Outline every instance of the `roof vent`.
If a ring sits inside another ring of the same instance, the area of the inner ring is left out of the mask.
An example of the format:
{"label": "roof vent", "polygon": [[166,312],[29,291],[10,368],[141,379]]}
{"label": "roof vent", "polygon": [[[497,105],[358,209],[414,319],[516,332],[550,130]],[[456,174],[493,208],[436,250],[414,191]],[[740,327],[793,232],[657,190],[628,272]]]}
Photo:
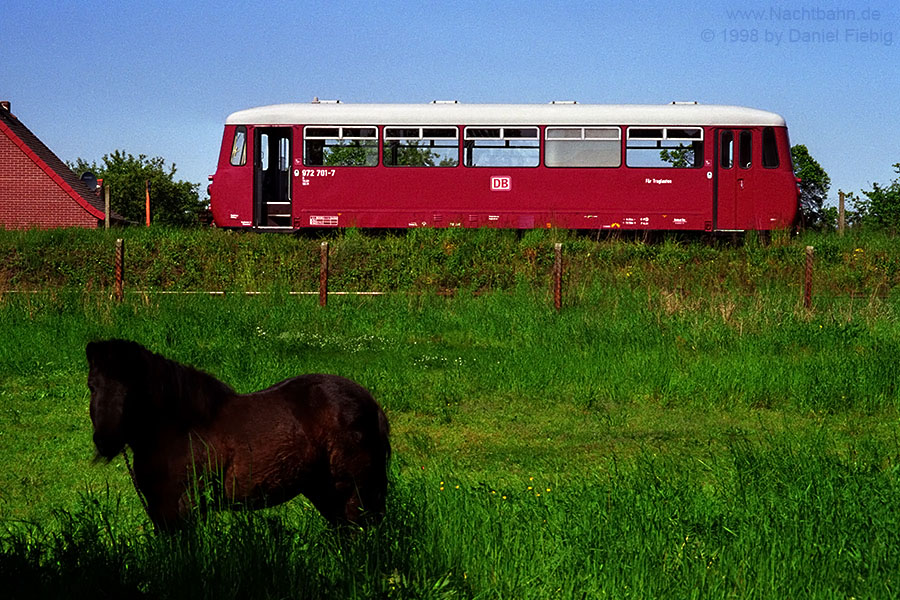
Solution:
{"label": "roof vent", "polygon": [[550,104],[557,105],[573,105],[578,104],[578,102],[574,100],[555,100],[550,102]]}
{"label": "roof vent", "polygon": [[432,99],[431,104],[459,104],[459,100],[433,100]]}
{"label": "roof vent", "polygon": [[696,105],[699,103],[696,101],[673,101],[669,104],[676,105]]}
{"label": "roof vent", "polygon": [[312,104],[339,104],[342,102],[339,100],[321,100],[317,97],[314,97],[313,101],[312,99]]}

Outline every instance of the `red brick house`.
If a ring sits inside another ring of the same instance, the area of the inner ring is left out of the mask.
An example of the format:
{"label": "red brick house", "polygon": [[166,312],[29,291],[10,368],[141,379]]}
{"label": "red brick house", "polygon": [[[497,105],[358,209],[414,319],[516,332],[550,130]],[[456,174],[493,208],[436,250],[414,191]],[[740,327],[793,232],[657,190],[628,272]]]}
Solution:
{"label": "red brick house", "polygon": [[0,102],[0,228],[12,229],[31,228],[80,227],[95,228],[102,224],[104,219],[104,201],[73,173],[71,169],[11,113],[9,102]]}

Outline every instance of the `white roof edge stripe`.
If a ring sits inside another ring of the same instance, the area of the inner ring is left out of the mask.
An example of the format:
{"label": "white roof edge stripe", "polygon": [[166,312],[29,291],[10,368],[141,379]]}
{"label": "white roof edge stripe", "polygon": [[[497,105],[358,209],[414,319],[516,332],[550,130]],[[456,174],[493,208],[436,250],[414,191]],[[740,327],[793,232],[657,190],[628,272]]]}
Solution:
{"label": "white roof edge stripe", "polygon": [[736,106],[691,104],[638,105],[562,104],[341,104],[283,104],[257,107],[235,112],[227,117],[226,125],[499,125],[710,125],[785,126],[785,119],[778,114],[762,110]]}

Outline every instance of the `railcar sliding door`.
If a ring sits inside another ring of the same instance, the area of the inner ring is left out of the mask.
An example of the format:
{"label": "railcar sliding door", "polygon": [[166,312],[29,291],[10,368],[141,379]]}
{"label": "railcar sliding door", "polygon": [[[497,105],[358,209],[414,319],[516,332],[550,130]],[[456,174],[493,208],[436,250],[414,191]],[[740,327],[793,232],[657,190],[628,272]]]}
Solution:
{"label": "railcar sliding door", "polygon": [[714,229],[719,230],[742,230],[754,227],[755,220],[755,209],[753,205],[753,175],[754,171],[753,148],[754,131],[749,129],[718,129],[717,134],[717,179]]}
{"label": "railcar sliding door", "polygon": [[291,173],[292,157],[291,128],[283,127],[264,127],[255,129],[254,174],[254,226],[261,228],[291,228]]}

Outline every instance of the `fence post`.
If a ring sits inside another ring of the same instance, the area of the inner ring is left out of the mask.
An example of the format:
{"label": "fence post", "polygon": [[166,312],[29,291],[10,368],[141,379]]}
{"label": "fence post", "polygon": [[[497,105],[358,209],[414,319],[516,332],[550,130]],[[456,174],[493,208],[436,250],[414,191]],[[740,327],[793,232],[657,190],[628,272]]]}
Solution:
{"label": "fence post", "polygon": [[326,241],[321,243],[320,250],[320,271],[319,294],[319,305],[324,308],[327,304],[328,284],[328,260],[329,243]]}
{"label": "fence post", "polygon": [[838,225],[838,229],[839,235],[843,236],[845,228],[845,194],[843,191],[839,191],[839,204]]}
{"label": "fence post", "polygon": [[811,310],[812,279],[814,247],[812,246],[806,246],[806,261],[805,274],[804,297],[804,305],[807,310]]}
{"label": "fence post", "polygon": [[120,238],[116,240],[115,253],[115,291],[114,295],[117,302],[122,302],[124,295],[124,286],[123,282],[124,270],[124,240]]}
{"label": "fence post", "polygon": [[108,185],[103,185],[104,195],[104,203],[105,209],[104,222],[104,226],[107,231],[110,226],[110,194]]}
{"label": "fence post", "polygon": [[554,248],[555,259],[553,272],[554,282],[554,305],[556,310],[560,312],[562,305],[562,243],[555,243]]}

